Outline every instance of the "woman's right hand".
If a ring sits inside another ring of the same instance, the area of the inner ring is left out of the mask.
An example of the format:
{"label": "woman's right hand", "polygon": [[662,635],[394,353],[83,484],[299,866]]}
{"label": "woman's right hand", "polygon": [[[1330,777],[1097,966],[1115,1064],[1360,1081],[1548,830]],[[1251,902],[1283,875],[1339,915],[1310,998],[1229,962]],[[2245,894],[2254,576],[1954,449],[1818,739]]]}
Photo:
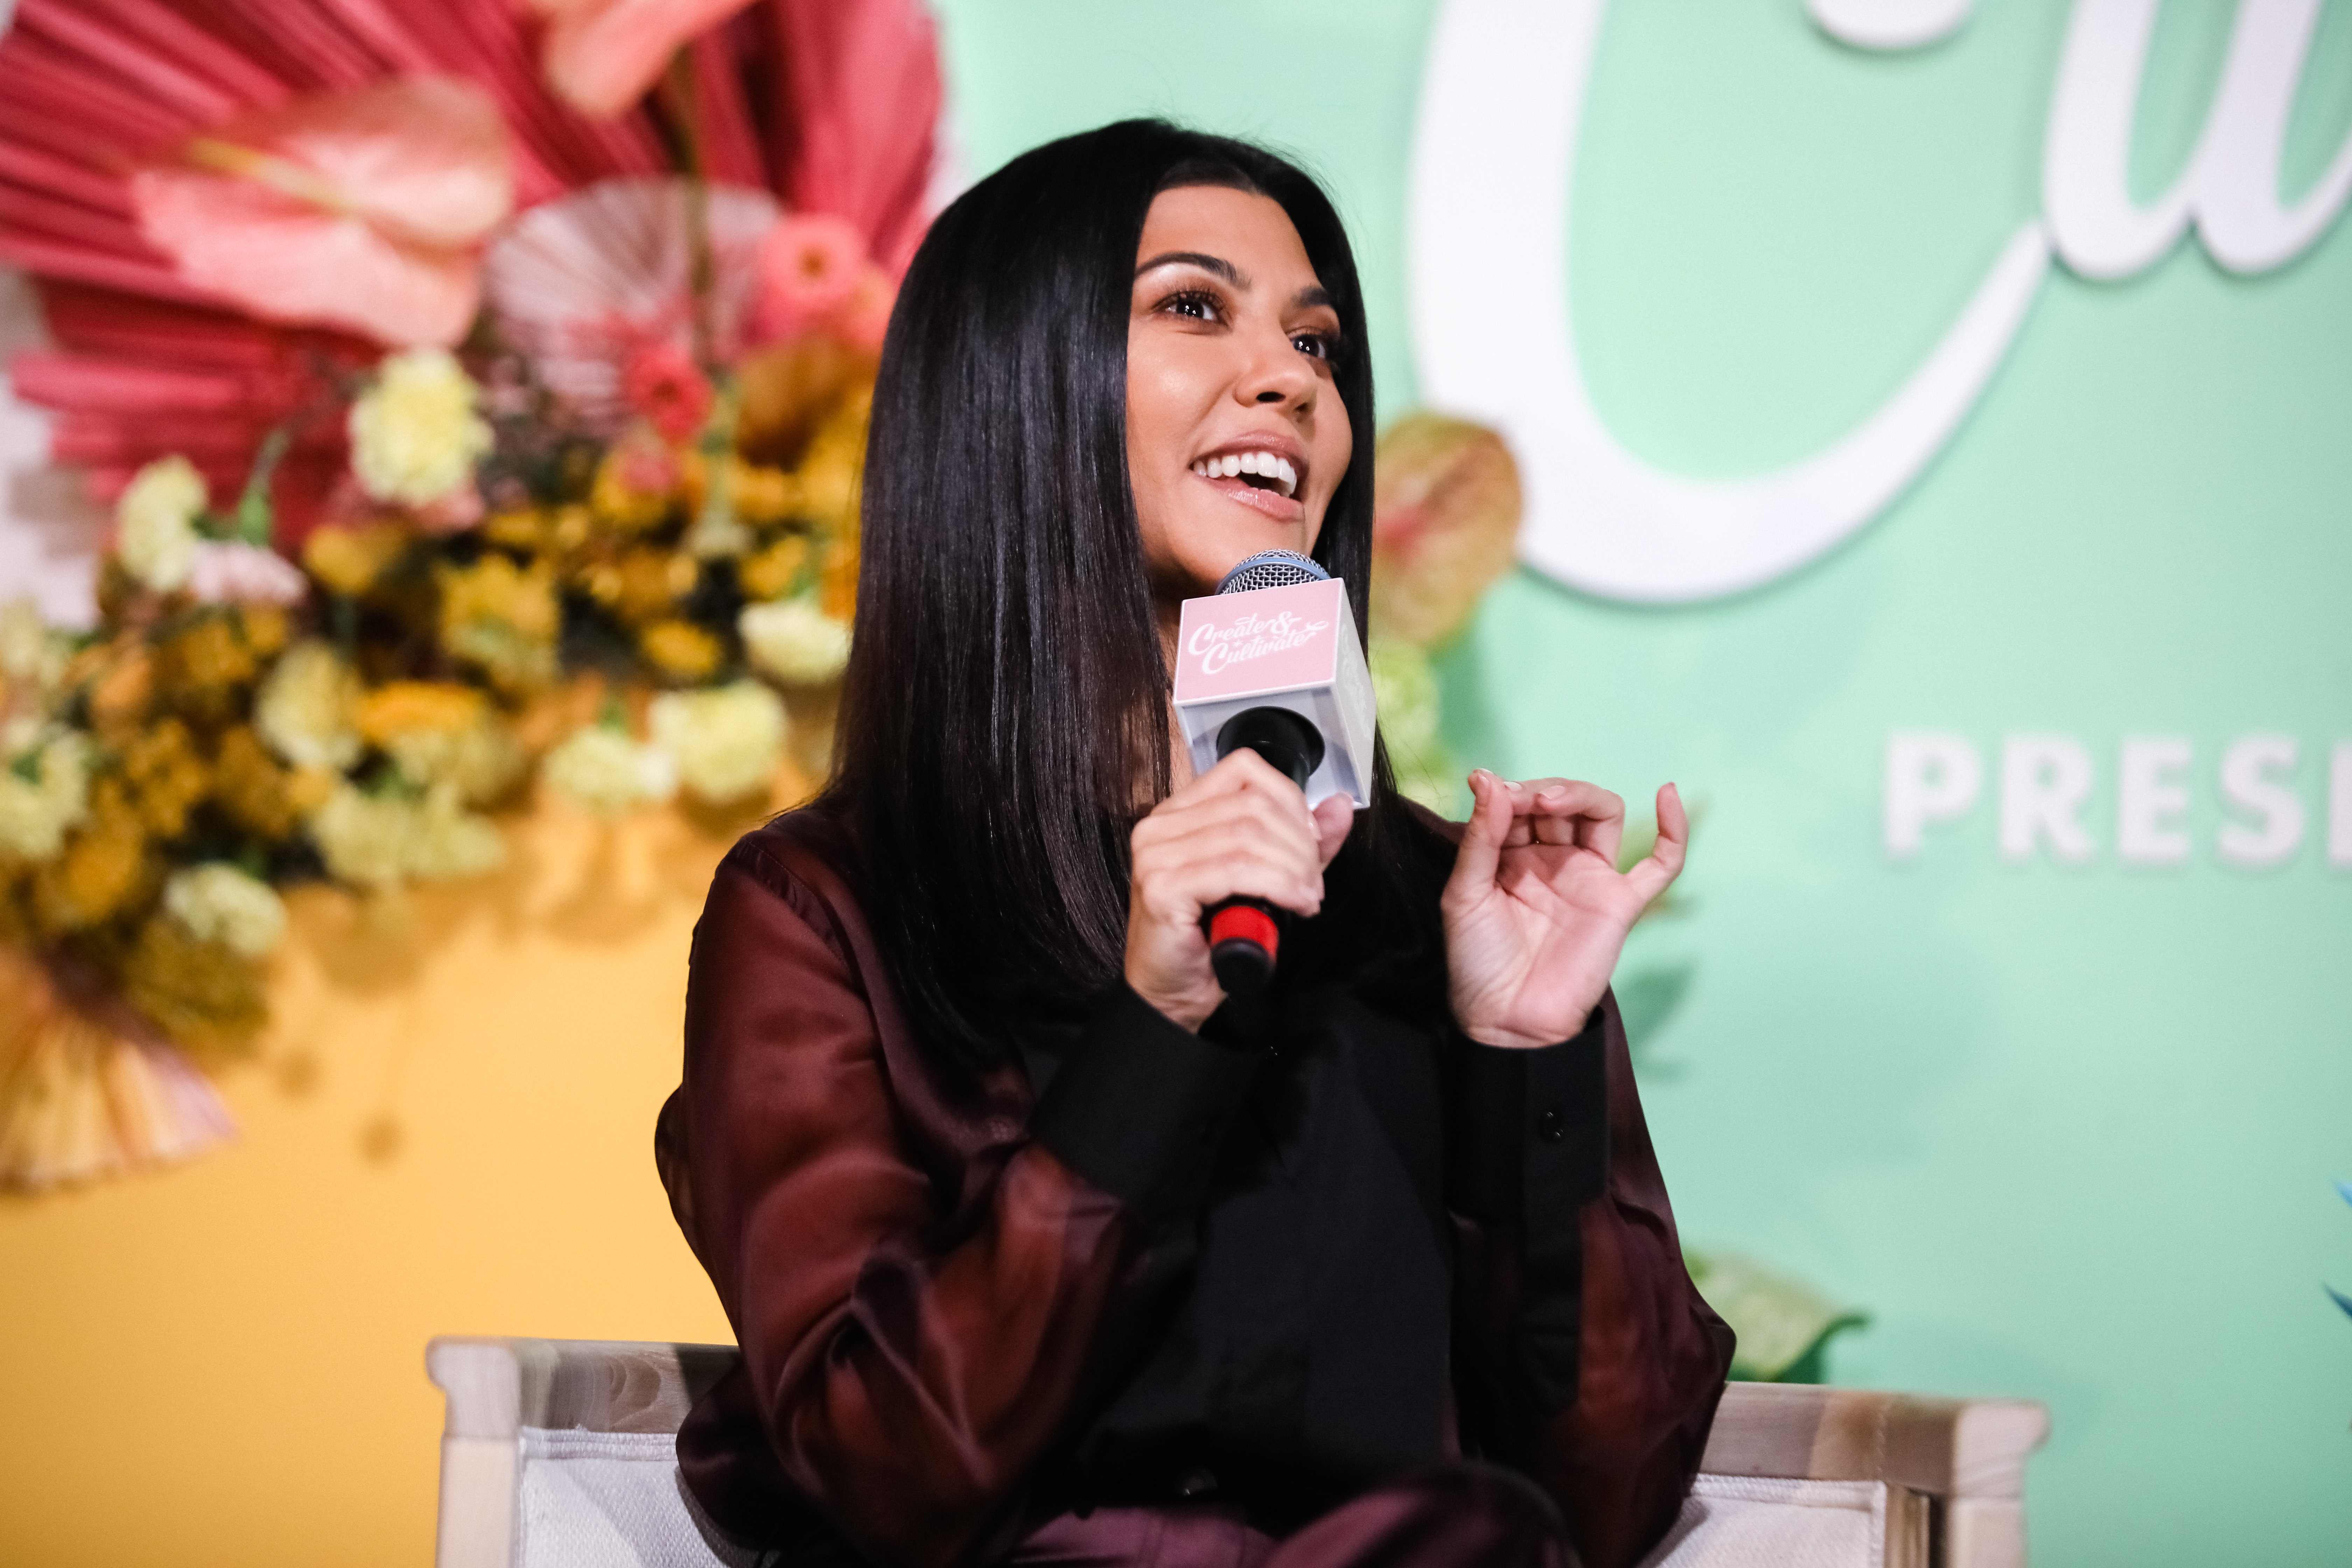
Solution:
{"label": "woman's right hand", "polygon": [[1147,1002],[1184,1028],[1196,1030],[1224,998],[1213,973],[1201,916],[1208,906],[1235,895],[1255,896],[1304,917],[1318,912],[1323,899],[1323,870],[1344,841],[1352,819],[1352,805],[1345,795],[1333,795],[1310,813],[1299,787],[1253,752],[1243,748],[1173,793],[1138,825],[1131,837],[1130,904],[1124,963],[1126,982]]}

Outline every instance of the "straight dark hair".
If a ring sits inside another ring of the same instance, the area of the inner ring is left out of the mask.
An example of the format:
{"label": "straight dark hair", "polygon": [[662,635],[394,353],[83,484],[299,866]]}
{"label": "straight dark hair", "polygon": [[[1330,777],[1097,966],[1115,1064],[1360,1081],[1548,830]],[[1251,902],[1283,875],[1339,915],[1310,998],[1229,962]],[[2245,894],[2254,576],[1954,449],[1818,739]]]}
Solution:
{"label": "straight dark hair", "polygon": [[[1355,437],[1352,459],[1331,500],[1314,554],[1348,588],[1359,628],[1369,626],[1374,409],[1361,290],[1343,225],[1320,185],[1293,163],[1251,144],[1138,119],[1052,142],[1020,156],[966,192],[935,220],[904,279],[881,356],[865,471],[856,637],[842,695],[835,773],[822,805],[850,827],[863,864],[863,895],[919,1037],[970,1067],[1004,1059],[1006,1007],[1097,994],[1120,974],[1128,910],[1128,832],[1170,785],[1169,689],[1127,466],[1126,356],[1133,271],[1148,208],[1161,190],[1209,184],[1266,195],[1287,213],[1341,322],[1333,374]],[[1416,942],[1429,934],[1404,837],[1413,830],[1381,748],[1367,820],[1359,817],[1342,858],[1372,898],[1349,900],[1383,930]]]}

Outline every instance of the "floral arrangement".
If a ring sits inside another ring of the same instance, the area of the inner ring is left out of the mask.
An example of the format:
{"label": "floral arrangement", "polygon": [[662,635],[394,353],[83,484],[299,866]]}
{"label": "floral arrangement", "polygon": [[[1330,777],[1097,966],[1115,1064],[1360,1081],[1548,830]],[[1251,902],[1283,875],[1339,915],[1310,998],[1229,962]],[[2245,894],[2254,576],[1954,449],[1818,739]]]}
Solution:
{"label": "floral arrangement", "polygon": [[855,606],[858,474],[874,369],[898,275],[920,232],[940,91],[930,25],[915,0],[538,0],[538,15],[449,0],[362,11],[287,0],[122,0],[103,40],[92,40],[69,0],[26,0],[0,54],[0,258],[33,275],[54,345],[12,365],[18,396],[53,410],[53,449],[113,501],[94,630],[61,633],[22,605],[0,612],[0,1187],[37,1189],[199,1152],[231,1131],[208,1073],[251,1052],[268,1019],[266,967],[287,926],[280,889],[323,878],[397,925],[410,885],[483,873],[504,857],[499,814],[543,791],[609,816],[678,798],[692,808],[765,807],[793,730],[821,752]]}

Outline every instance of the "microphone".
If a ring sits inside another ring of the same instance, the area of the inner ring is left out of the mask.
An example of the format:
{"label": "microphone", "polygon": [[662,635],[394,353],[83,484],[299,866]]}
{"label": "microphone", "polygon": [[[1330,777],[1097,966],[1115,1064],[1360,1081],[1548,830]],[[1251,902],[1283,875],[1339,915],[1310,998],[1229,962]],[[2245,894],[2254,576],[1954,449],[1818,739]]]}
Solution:
{"label": "microphone", "polygon": [[[1222,579],[1216,596],[1186,600],[1181,608],[1172,701],[1196,772],[1204,772],[1236,749],[1250,748],[1299,785],[1310,806],[1342,794],[1360,807],[1367,805],[1373,768],[1375,707],[1371,683],[1344,584],[1303,553],[1274,549],[1246,557]],[[1228,995],[1253,996],[1270,984],[1276,963],[1285,912],[1265,900],[1237,896],[1213,905],[1202,916],[1216,978]]]}

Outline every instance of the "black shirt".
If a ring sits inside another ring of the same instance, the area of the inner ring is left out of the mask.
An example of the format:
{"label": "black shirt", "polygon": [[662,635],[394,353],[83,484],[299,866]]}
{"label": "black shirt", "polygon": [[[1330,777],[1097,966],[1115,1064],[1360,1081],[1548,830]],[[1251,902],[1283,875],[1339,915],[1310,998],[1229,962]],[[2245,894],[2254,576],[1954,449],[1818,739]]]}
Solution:
{"label": "black shirt", "polygon": [[1060,1158],[1096,1184],[1166,1216],[1164,1315],[1130,1353],[1128,1373],[1048,1474],[1048,1508],[1213,1497],[1240,1503],[1265,1528],[1280,1533],[1400,1471],[1456,1451],[1448,1379],[1454,1211],[1489,1220],[1522,1217],[1528,1288],[1523,1354],[1559,1404],[1574,1396],[1580,1278],[1577,1209],[1601,1192],[1607,1163],[1601,1013],[1576,1039],[1532,1052],[1480,1047],[1456,1033],[1439,1009],[1398,1009],[1375,973],[1339,975],[1288,956],[1273,989],[1245,1014],[1230,1003],[1195,1037],[1121,986],[1086,1015],[1035,1015],[1020,1029],[1021,1053],[1040,1098],[1032,1130]]}

